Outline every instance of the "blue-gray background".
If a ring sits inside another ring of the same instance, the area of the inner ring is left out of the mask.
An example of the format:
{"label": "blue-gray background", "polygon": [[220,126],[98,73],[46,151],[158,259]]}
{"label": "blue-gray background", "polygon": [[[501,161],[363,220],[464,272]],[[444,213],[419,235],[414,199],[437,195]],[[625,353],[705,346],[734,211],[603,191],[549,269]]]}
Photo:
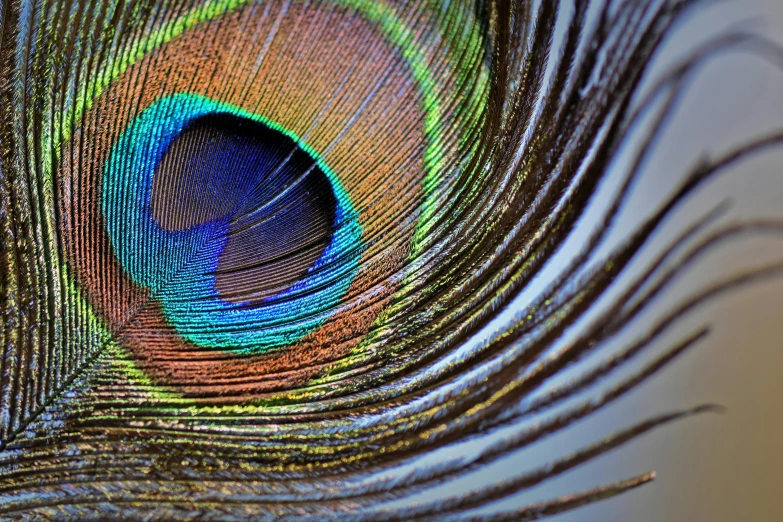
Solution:
{"label": "blue-gray background", "polygon": [[[658,471],[656,482],[621,497],[554,518],[559,522],[592,520],[645,521],[779,522],[783,520],[783,279],[758,283],[715,301],[684,321],[682,331],[704,319],[714,319],[710,338],[612,409],[578,427],[584,437],[603,435],[609,428],[638,417],[641,412],[662,411],[704,402],[716,402],[727,407],[726,414],[693,418],[659,430],[563,478],[562,490],[614,480],[648,469]],[[645,195],[667,190],[669,180],[677,180],[683,163],[691,164],[699,156],[743,141],[757,133],[783,128],[783,71],[747,53],[735,52],[713,61],[700,73],[644,181],[638,206],[643,208]],[[672,228],[699,209],[699,203],[717,200],[721,192],[731,195],[732,208],[727,223],[739,217],[783,216],[783,152],[770,152],[733,169],[709,187],[706,195],[675,218]],[[675,59],[711,36],[730,30],[757,31],[783,43],[783,0],[735,0],[701,10],[687,19],[664,49],[663,61]],[[697,288],[702,281],[717,280],[739,269],[783,258],[783,242],[776,238],[743,240],[716,253],[685,276],[680,286]]]}
{"label": "blue-gray background", "polygon": [[[652,415],[706,403],[725,405],[726,413],[699,416],[668,425],[594,461],[482,511],[513,509],[656,470],[657,481],[624,495],[551,518],[558,522],[589,521],[783,522],[783,277],[757,282],[712,301],[678,321],[653,347],[646,361],[708,322],[713,325],[709,338],[679,358],[673,365],[606,409],[565,431],[541,441],[457,482],[419,494],[415,500],[424,502],[476,489],[548,463]],[[783,57],[761,59],[744,46],[741,51],[727,52],[709,62],[690,85],[675,118],[620,215],[620,225],[613,231],[607,250],[645,217],[703,156],[714,157],[757,136],[783,129]],[[618,286],[646,265],[679,232],[723,200],[731,207],[716,226],[757,218],[783,218],[783,149],[759,154],[722,174],[672,215],[651,245],[641,252],[629,273],[616,282]],[[666,42],[650,74],[655,77],[703,43],[729,31],[761,33],[783,45],[783,0],[731,0],[723,2],[705,2],[682,21]],[[691,294],[734,274],[783,260],[783,238],[768,235],[740,238],[715,250],[676,280],[676,284],[619,338],[601,349],[598,360],[639,336],[660,317]],[[587,217],[568,245],[549,264],[548,270],[497,320],[496,328],[511,317],[571,256],[616,188],[633,146],[621,154]],[[445,449],[424,459],[430,463],[476,452],[487,440]],[[524,428],[524,424],[493,435],[494,441]],[[582,398],[595,396],[607,388],[598,386]]]}

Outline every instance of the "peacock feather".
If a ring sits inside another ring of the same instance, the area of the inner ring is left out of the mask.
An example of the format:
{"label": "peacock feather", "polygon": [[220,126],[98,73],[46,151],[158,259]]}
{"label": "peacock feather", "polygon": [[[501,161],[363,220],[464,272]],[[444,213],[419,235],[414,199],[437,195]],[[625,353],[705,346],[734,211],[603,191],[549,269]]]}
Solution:
{"label": "peacock feather", "polygon": [[[691,296],[627,342],[615,342],[657,297],[678,283],[680,269],[742,229],[781,229],[771,222],[704,233],[722,211],[720,205],[687,225],[643,271],[628,269],[671,214],[728,166],[782,142],[778,132],[699,164],[654,212],[609,249],[605,240],[693,71],[710,56],[752,37],[733,34],[708,44],[643,90],[650,64],[673,25],[696,8],[688,1],[359,0],[0,0],[0,346],[0,512],[8,518],[73,519],[193,519],[519,520],[543,517],[634,488],[652,479],[652,472],[543,503],[476,512],[579,466],[669,421],[717,408],[709,404],[652,416],[599,441],[565,449],[545,467],[525,470],[501,481],[486,480],[463,494],[408,504],[405,499],[466,476],[583,420],[657,373],[708,334],[704,325],[653,353],[650,348],[678,319],[714,295],[759,278],[780,275],[780,262],[743,273]],[[614,157],[641,128],[642,137],[595,229],[586,234],[578,227],[612,169]],[[540,286],[541,273],[577,234],[585,240],[549,282]],[[468,441],[492,441],[466,456],[437,453]],[[620,370],[623,375],[600,394],[590,388]],[[590,326],[571,336],[574,325],[588,318]],[[631,279],[619,292],[613,282],[622,276]],[[575,367],[583,370],[564,382],[561,375]],[[778,48],[757,39],[775,57]]]}

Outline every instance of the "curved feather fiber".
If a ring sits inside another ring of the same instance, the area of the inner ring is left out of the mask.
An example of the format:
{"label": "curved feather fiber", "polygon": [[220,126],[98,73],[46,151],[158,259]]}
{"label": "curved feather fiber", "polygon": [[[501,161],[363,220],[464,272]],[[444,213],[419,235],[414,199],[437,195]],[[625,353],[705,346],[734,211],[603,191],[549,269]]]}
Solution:
{"label": "curved feather fiber", "polygon": [[[676,0],[609,2],[325,0],[3,0],[0,9],[0,344],[0,512],[5,517],[75,518],[429,520],[534,520],[626,491],[652,481],[654,472],[509,512],[477,511],[574,468],[669,422],[718,409],[710,404],[654,415],[603,440],[565,449],[547,467],[527,469],[504,481],[482,484],[463,495],[402,507],[399,501],[490,465],[588,417],[665,368],[685,350],[708,339],[705,325],[662,350],[650,348],[681,318],[705,301],[746,283],[780,275],[783,265],[774,264],[734,275],[684,300],[654,323],[634,326],[633,341],[617,341],[657,297],[678,283],[679,273],[724,242],[743,234],[781,235],[783,224],[770,219],[713,228],[723,206],[683,228],[662,253],[631,273],[628,268],[674,210],[728,167],[782,142],[783,134],[767,136],[698,165],[655,211],[612,248],[602,248],[636,179],[699,65],[722,51],[755,39],[733,34],[707,45],[640,91],[648,67],[670,29],[695,2]],[[572,235],[632,132],[643,136],[597,226],[554,279],[521,305],[518,299]],[[473,454],[422,465],[421,456],[504,432]],[[599,394],[590,387],[622,369],[621,376]],[[553,388],[556,379],[573,367],[584,369]],[[589,324],[576,335],[563,334],[587,318]],[[613,282],[623,274],[631,282],[616,292]],[[780,50],[756,38],[775,57]]]}

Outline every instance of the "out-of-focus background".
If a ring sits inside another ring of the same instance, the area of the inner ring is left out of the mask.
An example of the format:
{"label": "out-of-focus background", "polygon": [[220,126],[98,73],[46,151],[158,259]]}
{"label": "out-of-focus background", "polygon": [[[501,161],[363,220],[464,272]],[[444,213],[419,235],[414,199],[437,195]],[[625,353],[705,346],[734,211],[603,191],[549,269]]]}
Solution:
{"label": "out-of-focus background", "polygon": [[[594,440],[648,412],[662,412],[708,401],[726,406],[725,414],[699,416],[666,426],[529,494],[535,500],[627,477],[648,470],[657,470],[656,482],[616,498],[555,517],[556,522],[587,521],[649,521],[774,522],[783,520],[783,277],[756,283],[717,299],[684,320],[677,330],[682,333],[712,317],[713,327],[709,339],[688,352],[672,366],[608,410],[574,428],[571,434],[561,438],[563,444],[582,438]],[[744,47],[744,51],[725,53],[702,68],[637,191],[638,201],[628,210],[644,212],[647,203],[681,177],[683,164],[691,164],[704,153],[717,153],[757,135],[783,128],[783,59],[762,60]],[[729,223],[741,217],[783,216],[783,151],[770,151],[727,171],[681,212],[667,228],[673,229],[728,193],[732,207],[724,222]],[[730,31],[758,32],[783,43],[783,0],[735,0],[701,8],[682,22],[666,45],[656,71],[711,37]],[[770,236],[741,239],[723,247],[688,273],[658,307],[665,310],[691,289],[752,267],[783,258],[783,238]],[[551,440],[545,448],[556,452],[560,444]]]}
{"label": "out-of-focus background", "polygon": [[[553,522],[616,521],[643,522],[783,522],[783,270],[777,276],[756,281],[720,295],[680,318],[635,360],[584,392],[578,402],[598,397],[614,385],[709,323],[710,335],[631,392],[578,423],[459,480],[421,493],[406,503],[459,495],[538,469],[652,416],[708,403],[723,405],[725,412],[697,415],[659,428],[607,454],[480,511],[487,515],[544,502],[656,470],[656,481],[619,496],[552,517]],[[761,136],[783,131],[783,53],[758,42],[745,44],[715,56],[698,69],[662,139],[657,144],[601,252],[606,254],[658,206],[702,159],[715,159]],[[700,237],[733,224],[765,220],[783,221],[783,147],[769,148],[724,170],[674,211],[605,297],[591,311],[593,316],[688,227],[721,205],[724,213]],[[648,332],[668,312],[697,293],[735,276],[783,262],[783,232],[741,234],[713,249],[677,277],[671,286],[613,341],[604,345],[584,363],[594,367]],[[647,86],[703,45],[729,33],[759,34],[783,46],[783,0],[729,0],[721,2],[703,1],[683,18],[666,40],[650,71]],[[607,208],[642,134],[632,136],[569,242],[548,263],[546,268],[498,318],[499,327],[560,272]],[[422,459],[430,464],[462,454],[473,454],[490,441],[512,435],[541,420],[534,416],[482,439],[446,448]],[[552,350],[577,334],[591,319],[590,315],[565,333]],[[564,372],[542,394],[575,377]]]}

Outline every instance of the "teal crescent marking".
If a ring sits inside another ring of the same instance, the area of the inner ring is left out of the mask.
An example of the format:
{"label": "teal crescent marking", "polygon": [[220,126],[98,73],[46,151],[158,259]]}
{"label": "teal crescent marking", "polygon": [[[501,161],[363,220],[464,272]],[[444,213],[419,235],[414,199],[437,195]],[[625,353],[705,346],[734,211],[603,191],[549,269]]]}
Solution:
{"label": "teal crescent marking", "polygon": [[[359,268],[362,229],[350,198],[334,172],[298,136],[277,124],[231,105],[188,93],[182,93],[158,100],[135,118],[114,145],[104,168],[102,199],[101,204],[110,241],[121,265],[134,282],[148,289],[161,305],[166,318],[181,336],[197,346],[234,351],[259,353],[289,344],[314,331],[332,315],[354,278]],[[219,255],[225,244],[230,218],[225,217],[181,231],[166,231],[153,219],[150,206],[155,169],[172,140],[193,120],[205,115],[227,113],[259,122],[287,136],[314,159],[329,180],[336,199],[335,230],[328,246],[303,278],[275,296],[273,300],[255,305],[225,302],[217,294],[214,275]]]}

